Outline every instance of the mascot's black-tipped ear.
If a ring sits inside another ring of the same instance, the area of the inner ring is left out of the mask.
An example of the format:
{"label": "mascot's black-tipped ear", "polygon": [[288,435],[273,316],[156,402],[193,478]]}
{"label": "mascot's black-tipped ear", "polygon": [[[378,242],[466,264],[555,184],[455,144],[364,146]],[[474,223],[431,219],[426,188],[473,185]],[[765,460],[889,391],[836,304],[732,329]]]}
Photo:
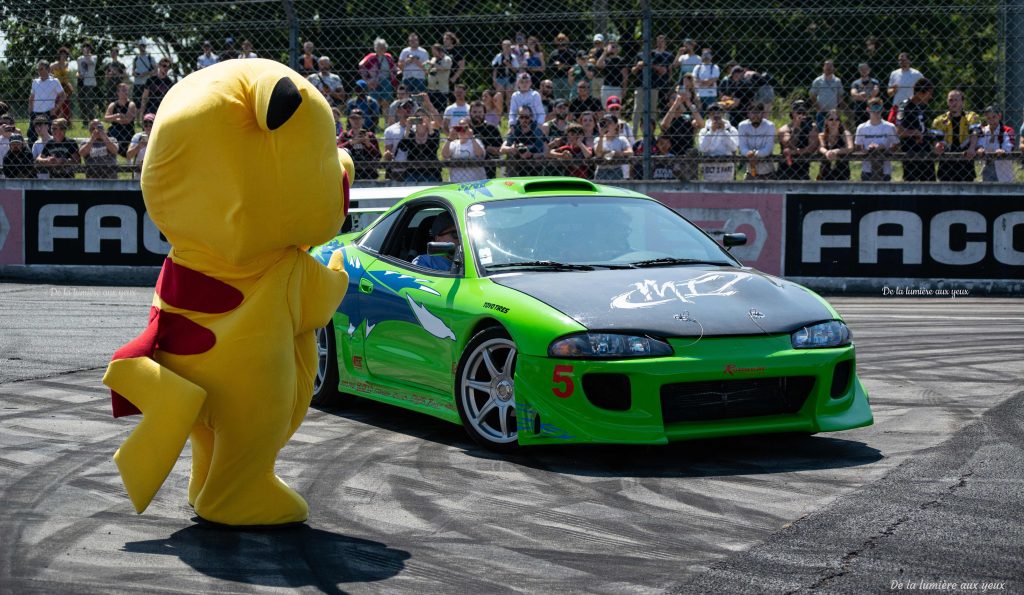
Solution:
{"label": "mascot's black-tipped ear", "polygon": [[280,78],[274,82],[267,80],[259,80],[257,94],[257,117],[263,128],[269,131],[276,130],[288,121],[297,110],[303,101],[299,90],[291,79],[286,76]]}

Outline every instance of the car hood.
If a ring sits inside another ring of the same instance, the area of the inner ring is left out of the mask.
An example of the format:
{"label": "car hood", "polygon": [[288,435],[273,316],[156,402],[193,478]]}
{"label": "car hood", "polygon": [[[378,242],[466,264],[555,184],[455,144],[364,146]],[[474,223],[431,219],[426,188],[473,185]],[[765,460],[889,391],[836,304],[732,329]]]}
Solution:
{"label": "car hood", "polygon": [[674,267],[573,272],[528,272],[504,274],[488,277],[494,282],[529,295],[566,314],[590,330],[641,331],[663,337],[676,337],[771,334],[788,333],[804,325],[834,318],[833,313],[818,296],[797,284],[750,269],[708,265],[687,265]]}

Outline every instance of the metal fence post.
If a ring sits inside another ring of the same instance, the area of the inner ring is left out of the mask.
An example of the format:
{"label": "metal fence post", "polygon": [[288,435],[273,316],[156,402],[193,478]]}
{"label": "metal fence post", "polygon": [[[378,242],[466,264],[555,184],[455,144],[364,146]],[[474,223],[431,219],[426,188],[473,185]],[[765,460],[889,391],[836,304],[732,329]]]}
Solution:
{"label": "metal fence post", "polygon": [[652,179],[652,166],[651,155],[654,147],[653,136],[654,128],[652,115],[653,111],[651,87],[652,83],[652,53],[651,40],[652,30],[650,0],[642,0],[641,4],[642,16],[642,31],[644,64],[642,72],[642,84],[645,91],[643,95],[644,133],[642,164],[643,180]]}
{"label": "metal fence post", "polygon": [[291,68],[298,70],[298,42],[299,28],[298,21],[294,7],[293,0],[281,0],[288,20],[289,40],[288,61]]}

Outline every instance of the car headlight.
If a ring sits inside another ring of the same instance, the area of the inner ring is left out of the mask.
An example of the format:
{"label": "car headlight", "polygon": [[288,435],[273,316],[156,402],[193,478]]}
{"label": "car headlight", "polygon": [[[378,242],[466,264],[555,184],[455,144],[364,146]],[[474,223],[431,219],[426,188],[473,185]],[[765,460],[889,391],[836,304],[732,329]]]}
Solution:
{"label": "car headlight", "polygon": [[654,357],[669,356],[673,354],[672,348],[665,342],[651,337],[608,333],[580,333],[562,338],[553,342],[549,348],[549,356],[559,358],[609,358]]}
{"label": "car headlight", "polygon": [[843,322],[834,320],[804,327],[790,334],[793,348],[798,349],[827,348],[849,345],[852,339],[852,333]]}

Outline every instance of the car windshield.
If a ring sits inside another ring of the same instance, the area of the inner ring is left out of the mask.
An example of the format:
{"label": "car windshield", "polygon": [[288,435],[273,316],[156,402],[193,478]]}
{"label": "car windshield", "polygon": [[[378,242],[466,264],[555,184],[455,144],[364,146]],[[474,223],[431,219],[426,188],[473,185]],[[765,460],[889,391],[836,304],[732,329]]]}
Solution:
{"label": "car windshield", "polygon": [[617,268],[657,266],[672,266],[701,263],[735,266],[737,262],[715,242],[671,209],[655,201],[632,198],[597,196],[589,197],[568,196],[520,199],[473,204],[467,211],[468,234],[473,252],[484,273],[505,272],[518,269],[587,270],[600,267]]}

